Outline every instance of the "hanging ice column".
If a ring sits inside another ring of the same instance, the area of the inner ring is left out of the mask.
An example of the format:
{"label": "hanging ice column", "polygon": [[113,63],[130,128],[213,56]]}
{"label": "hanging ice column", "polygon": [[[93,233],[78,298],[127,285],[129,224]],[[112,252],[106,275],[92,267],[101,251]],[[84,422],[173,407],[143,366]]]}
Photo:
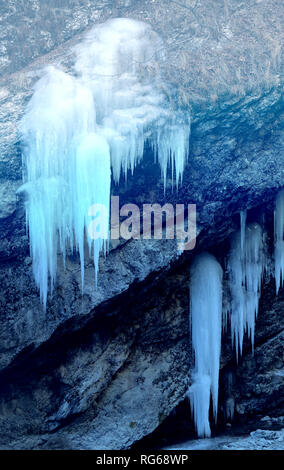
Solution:
{"label": "hanging ice column", "polygon": [[222,312],[222,279],[223,275],[222,268],[214,257],[206,252],[197,256],[191,268],[190,297],[190,310],[191,320],[192,342],[195,358],[195,367],[193,377],[193,384],[189,390],[192,413],[194,417],[197,433],[199,437],[209,437],[211,434],[209,420],[210,397],[212,394],[213,410],[215,420],[217,419],[218,401],[219,370],[221,346]]}
{"label": "hanging ice column", "polygon": [[[92,95],[88,89],[64,73],[50,67],[42,79],[36,84],[34,93],[21,123],[21,131],[24,137],[25,146],[24,153],[25,184],[20,189],[28,194],[26,209],[28,228],[35,280],[40,289],[42,302],[46,305],[49,278],[52,291],[56,275],[58,249],[65,256],[68,247],[76,247],[80,254],[82,270],[82,285],[84,280],[84,233],[89,224],[88,211],[91,205],[95,203],[105,205],[107,213],[106,224],[108,223],[110,184],[110,156],[107,141],[98,132],[95,125],[95,113]],[[103,240],[98,239],[93,241],[88,237],[89,248],[93,247],[96,254],[103,244]],[[95,253],[95,265],[97,271],[98,257]]]}
{"label": "hanging ice column", "polygon": [[276,292],[278,295],[279,288],[283,286],[284,270],[284,188],[278,194],[276,200],[274,215],[274,229],[275,249],[274,253],[275,267],[275,272]]}
{"label": "hanging ice column", "polygon": [[181,179],[188,152],[189,122],[188,117],[172,111],[156,74],[149,76],[146,70],[156,70],[157,60],[163,53],[162,41],[149,25],[129,19],[115,19],[95,27],[75,50],[77,57],[75,67],[77,79],[50,66],[34,88],[34,92],[20,126],[24,148],[23,158],[24,184],[22,188],[28,195],[26,210],[34,275],[41,294],[42,301],[46,306],[48,283],[53,289],[57,267],[57,252],[62,253],[64,259],[68,248],[77,249],[80,253],[82,280],[84,285],[84,242],[90,218],[101,215],[93,209],[89,212],[91,205],[100,204],[105,216],[104,236],[95,240],[88,239],[89,251],[93,250],[96,278],[100,251],[106,250],[111,176],[111,168],[115,182],[119,181],[121,171],[126,175],[142,158],[146,140],[150,141],[160,163],[165,182],[168,163],[175,169],[177,185]]}
{"label": "hanging ice column", "polygon": [[255,321],[258,312],[258,308],[261,291],[261,285],[265,264],[263,245],[263,236],[261,227],[257,224],[251,224],[246,227],[244,215],[241,219],[241,230],[232,236],[232,244],[228,262],[229,283],[231,294],[231,329],[232,343],[235,347],[237,359],[242,352],[244,333],[247,332],[252,344],[252,349],[254,345]]}
{"label": "hanging ice column", "polygon": [[176,186],[181,180],[188,153],[189,129],[189,117],[184,113],[175,112],[170,105],[166,94],[162,91],[166,87],[162,83],[157,64],[165,59],[165,52],[162,41],[149,25],[142,22],[122,18],[110,20],[92,29],[87,35],[84,41],[74,49],[77,56],[75,68],[82,80],[92,91],[95,101],[97,112],[97,122],[101,127],[110,144],[112,169],[114,180],[119,181],[121,171],[126,175],[128,170],[132,171],[143,156],[144,144],[148,140],[154,148],[161,166],[162,173],[165,183],[168,164],[175,172]]}

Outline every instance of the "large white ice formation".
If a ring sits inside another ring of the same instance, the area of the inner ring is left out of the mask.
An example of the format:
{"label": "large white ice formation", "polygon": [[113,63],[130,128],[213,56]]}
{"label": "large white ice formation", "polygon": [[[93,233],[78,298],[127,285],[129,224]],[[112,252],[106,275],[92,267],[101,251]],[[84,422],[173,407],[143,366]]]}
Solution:
{"label": "large white ice formation", "polygon": [[[192,343],[195,356],[195,368],[193,376],[193,384],[189,390],[191,405],[198,436],[202,437],[210,435],[209,415],[210,403],[210,391],[212,395],[213,409],[215,419],[217,414],[218,392],[218,382],[221,334],[222,328],[221,323],[222,275],[222,270],[218,263],[211,255],[203,254],[196,257],[191,270],[190,295],[190,306],[192,326]],[[232,345],[235,349],[237,360],[243,349],[244,334],[247,334],[254,350],[255,323],[258,313],[263,278],[265,272],[269,272],[265,241],[265,235],[260,225],[256,223],[247,223],[247,211],[242,211],[240,215],[240,230],[233,234],[227,265],[229,294],[224,296],[223,309],[223,331],[226,331],[227,322],[230,318]],[[274,217],[274,256],[276,292],[283,286],[284,266],[284,189],[281,189],[276,197]],[[234,411],[234,399],[230,396],[226,403],[226,414],[228,418],[232,419]]]}
{"label": "large white ice formation", "polygon": [[190,295],[190,315],[191,321],[192,343],[195,359],[195,367],[193,377],[193,383],[189,390],[189,394],[192,412],[194,419],[198,436],[203,438],[211,435],[209,420],[210,398],[212,395],[213,411],[213,415],[217,420],[218,401],[219,366],[220,362],[222,319],[222,282],[223,272],[221,267],[217,260],[211,255],[207,253],[203,253],[195,258],[191,268]]}
{"label": "large white ice formation", "polygon": [[258,313],[259,300],[261,293],[261,284],[265,266],[265,262],[263,242],[263,235],[261,227],[257,223],[246,225],[244,215],[241,219],[241,230],[234,234],[232,238],[231,250],[229,256],[228,262],[229,284],[231,295],[231,330],[232,342],[235,347],[237,359],[242,352],[244,333],[247,332],[253,347],[254,345],[255,320]]}
{"label": "large white ice formation", "polygon": [[[20,125],[23,142],[24,185],[21,189],[27,192],[27,220],[35,280],[40,289],[42,301],[46,305],[49,281],[51,290],[55,282],[58,250],[65,257],[67,248],[76,249],[80,252],[83,286],[84,280],[84,241],[91,215],[100,215],[88,211],[92,205],[99,204],[105,207],[104,215],[108,226],[111,174],[117,183],[122,171],[126,178],[128,170],[132,171],[143,155],[145,142],[149,141],[159,162],[165,183],[167,168],[171,164],[177,186],[181,180],[188,153],[189,123],[181,114],[171,109],[157,71],[157,59],[164,55],[162,41],[149,25],[129,19],[114,19],[93,28],[82,43],[75,48],[76,62],[74,68],[74,77],[52,67],[47,68],[43,76],[37,83]],[[94,240],[88,239],[89,249],[93,251],[96,274],[98,270],[99,253],[107,248],[108,228],[104,227],[104,236]]]}
{"label": "large white ice formation", "polygon": [[84,42],[75,49],[78,58],[75,67],[84,84],[91,89],[94,97],[97,113],[97,122],[110,144],[113,176],[118,181],[122,170],[126,176],[128,168],[132,171],[143,155],[145,141],[149,139],[157,154],[165,181],[167,167],[170,162],[175,170],[176,185],[181,180],[188,151],[189,128],[184,116],[175,113],[170,109],[157,68],[158,64],[158,59],[163,57],[164,53],[163,43],[157,34],[147,24],[127,19],[115,19],[102,24],[90,31]]}

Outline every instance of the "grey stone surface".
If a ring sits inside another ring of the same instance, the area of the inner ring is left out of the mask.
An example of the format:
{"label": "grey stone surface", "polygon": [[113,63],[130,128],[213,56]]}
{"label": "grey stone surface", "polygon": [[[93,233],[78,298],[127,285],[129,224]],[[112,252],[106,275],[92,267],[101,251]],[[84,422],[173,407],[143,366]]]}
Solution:
{"label": "grey stone surface", "polygon": [[[161,281],[152,288],[152,293],[145,290],[132,295],[128,292],[116,305],[112,304],[109,311],[103,311],[84,327],[72,333],[68,327],[35,351],[26,351],[13,366],[1,372],[0,401],[1,447],[19,446],[29,448],[71,448],[75,449],[114,448],[126,448],[159,425],[185,392],[188,385],[188,369],[190,362],[190,351],[188,339],[188,315],[186,307],[188,288],[184,284],[184,291],[173,296],[169,286],[177,286],[182,277],[175,275],[170,276],[166,284]],[[27,436],[31,432],[35,436],[32,440]]]}
{"label": "grey stone surface", "polygon": [[16,209],[17,203],[17,199],[16,192],[18,188],[20,183],[17,181],[12,181],[6,180],[0,184],[0,218],[3,219],[8,217],[14,213]]}
{"label": "grey stone surface", "polygon": [[[80,288],[80,270],[77,255],[68,254],[66,272],[59,261],[59,272],[53,296],[49,298],[47,312],[43,312],[33,278],[25,225],[23,200],[15,194],[21,180],[21,150],[16,126],[44,64],[55,64],[72,71],[72,48],[81,38],[83,29],[111,17],[125,16],[149,22],[164,40],[168,60],[157,63],[157,70],[172,104],[190,114],[192,122],[189,160],[179,192],[171,191],[170,181],[165,196],[158,168],[149,150],[125,188],[124,182],[113,190],[123,201],[197,203],[199,236],[196,251],[207,249],[216,254],[223,265],[229,234],[239,226],[239,210],[247,208],[258,221],[265,214],[271,243],[273,203],[276,192],[284,183],[282,72],[281,46],[283,41],[283,8],[280,0],[195,2],[154,1],[94,2],[83,1],[49,2],[37,0],[28,2],[7,2],[3,3],[2,76],[0,84],[0,353],[1,378],[0,392],[1,448],[125,448],[153,431],[184,397],[190,377],[191,356],[188,326],[188,268],[192,253],[178,254],[175,241],[132,241],[120,245],[101,261],[98,290],[93,288],[94,272],[91,262],[86,262],[86,289],[82,296]],[[275,299],[273,287],[268,286],[258,323],[255,356],[251,357],[248,345],[243,360],[237,369],[228,342],[223,345],[221,397],[235,399],[237,419],[281,410],[282,402],[283,298]],[[233,369],[235,379],[234,386],[227,397],[226,376]]]}

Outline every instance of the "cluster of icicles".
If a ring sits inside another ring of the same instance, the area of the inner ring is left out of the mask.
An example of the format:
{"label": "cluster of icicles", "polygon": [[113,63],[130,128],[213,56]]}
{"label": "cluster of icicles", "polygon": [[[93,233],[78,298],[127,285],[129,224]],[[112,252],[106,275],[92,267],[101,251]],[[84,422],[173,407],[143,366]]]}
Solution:
{"label": "cluster of icicles", "polygon": [[[212,406],[213,416],[217,421],[219,371],[221,347],[222,322],[224,330],[230,317],[232,345],[235,349],[237,358],[242,352],[244,333],[248,335],[254,348],[255,321],[257,316],[263,276],[267,266],[267,259],[265,247],[265,236],[260,225],[256,223],[246,225],[246,212],[241,212],[240,229],[231,239],[231,247],[227,262],[228,281],[230,294],[230,307],[224,306],[223,295],[223,270],[216,258],[207,252],[197,255],[191,267],[190,298],[190,308],[192,343],[195,359],[195,367],[193,377],[193,383],[189,389],[189,396],[196,429],[199,437],[209,437],[211,433],[209,419],[210,401],[212,396]],[[277,194],[274,217],[274,261],[276,294],[283,285],[284,269],[284,189]]]}
{"label": "cluster of icicles", "polygon": [[132,172],[142,157],[146,141],[152,146],[155,157],[159,162],[165,185],[168,165],[171,165],[177,187],[181,180],[188,153],[189,125],[179,113],[172,110],[157,73],[149,79],[145,70],[157,70],[157,58],[163,56],[162,41],[149,25],[136,21],[122,18],[111,20],[92,29],[81,44],[73,50],[75,56],[74,75],[68,74],[54,67],[48,67],[40,80],[36,83],[33,94],[20,125],[24,150],[23,154],[24,184],[20,190],[27,194],[26,212],[34,274],[44,307],[47,301],[48,287],[53,288],[56,276],[58,252],[62,254],[65,263],[67,249],[76,250],[80,253],[82,290],[84,285],[84,247],[86,234],[90,254],[94,259],[96,282],[100,252],[108,249],[108,228],[104,237],[93,239],[88,238],[87,228],[90,221],[89,208],[95,204],[106,208],[105,218],[109,221],[111,174],[115,182],[119,182],[121,171],[126,178],[128,170]]}
{"label": "cluster of icicles", "polygon": [[[53,288],[56,276],[58,251],[65,259],[68,248],[80,253],[82,289],[84,285],[84,248],[90,216],[89,208],[95,204],[106,208],[106,218],[109,219],[111,177],[118,183],[122,172],[126,176],[142,158],[146,141],[150,143],[159,162],[165,185],[168,165],[171,165],[177,187],[181,181],[188,153],[189,125],[184,116],[171,110],[163,86],[156,78],[151,81],[144,76],[145,66],[155,69],[158,55],[163,54],[162,42],[157,34],[147,24],[127,19],[116,19],[95,27],[74,51],[76,59],[73,76],[53,67],[47,68],[43,76],[35,85],[34,92],[20,126],[23,142],[24,185],[19,189],[27,194],[26,210],[34,277],[39,288],[42,302],[46,307],[48,287]],[[242,353],[243,338],[246,331],[254,344],[254,332],[265,262],[262,228],[257,224],[246,225],[246,213],[241,213],[241,231],[234,235],[227,266],[232,306],[224,313],[222,298],[223,270],[214,256],[205,253],[196,257],[191,269],[191,307],[192,342],[195,355],[194,381],[189,393],[198,436],[210,436],[209,418],[210,400],[212,395],[213,413],[217,419],[219,370],[222,327],[230,315],[231,333],[237,356]],[[283,282],[284,268],[284,191],[280,191],[276,201],[275,216],[275,276],[277,293]],[[104,238],[91,239],[87,236],[88,248],[94,259],[95,277],[97,281],[99,256],[102,250],[105,254],[108,246],[108,232]]]}

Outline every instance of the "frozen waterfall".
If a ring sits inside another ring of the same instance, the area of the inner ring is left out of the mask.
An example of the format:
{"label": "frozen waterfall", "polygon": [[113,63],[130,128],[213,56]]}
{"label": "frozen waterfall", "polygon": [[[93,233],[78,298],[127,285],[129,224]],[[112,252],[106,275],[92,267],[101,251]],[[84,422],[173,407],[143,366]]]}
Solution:
{"label": "frozen waterfall", "polygon": [[177,186],[181,180],[188,153],[189,119],[171,108],[157,71],[158,58],[163,59],[164,51],[162,41],[150,26],[141,22],[122,18],[111,20],[92,29],[81,44],[74,48],[75,57],[74,76],[49,66],[34,87],[34,92],[20,124],[23,146],[24,184],[20,190],[27,193],[26,213],[34,275],[43,302],[46,306],[48,287],[53,288],[56,276],[58,251],[65,258],[67,249],[78,249],[80,256],[83,288],[84,282],[84,253],[85,237],[91,218],[103,215],[88,209],[95,204],[101,205],[104,215],[104,236],[93,240],[88,236],[89,252],[93,251],[96,276],[98,271],[99,253],[107,248],[111,173],[115,181],[119,182],[121,171],[126,178],[128,170],[132,171],[143,156],[145,142],[149,141],[160,164],[165,186],[168,165],[171,165]]}
{"label": "frozen waterfall", "polygon": [[[198,436],[206,437],[211,435],[209,420],[210,398],[212,395],[213,415],[217,420],[218,401],[219,366],[220,362],[222,323],[222,281],[223,275],[222,268],[214,257],[206,252],[196,257],[191,268],[190,295],[190,306],[192,343],[195,359],[195,365],[192,385],[189,389],[189,394],[192,412]],[[246,225],[246,210],[241,215],[241,229],[233,235],[228,263],[229,283],[231,298],[230,306],[224,304],[223,320],[226,324],[226,311],[230,312],[232,342],[235,347],[237,358],[242,352],[244,333],[247,332],[254,348],[255,319],[257,315],[263,275],[265,267],[265,260],[262,228],[256,223]]]}
{"label": "frozen waterfall", "polygon": [[[60,71],[50,67],[36,85],[33,94],[21,123],[21,131],[24,137],[24,155],[25,183],[21,189],[27,192],[28,197],[26,209],[34,276],[40,291],[44,305],[46,304],[48,287],[48,274],[52,290],[56,274],[57,258],[58,249],[65,257],[67,246],[78,248],[84,265],[84,246],[83,241],[89,207],[93,200],[96,201],[100,185],[105,184],[103,201],[108,207],[110,170],[108,165],[109,155],[108,145],[103,137],[95,136],[95,114],[92,93],[73,78]],[[82,159],[82,149],[88,147]],[[98,178],[96,171],[100,173],[103,180]],[[100,148],[98,144],[99,138],[102,142]],[[84,189],[84,198],[80,195]],[[93,165],[88,168],[91,160]]]}
{"label": "frozen waterfall", "polygon": [[258,313],[258,307],[261,290],[261,285],[265,264],[263,245],[263,236],[261,227],[256,223],[245,226],[244,218],[242,216],[241,230],[233,235],[232,240],[231,249],[228,262],[229,282],[231,297],[231,330],[232,342],[235,347],[237,359],[242,352],[244,333],[247,332],[253,347],[254,345],[255,319]]}
{"label": "frozen waterfall", "polygon": [[151,142],[160,163],[163,176],[165,181],[167,167],[170,163],[175,170],[177,186],[181,179],[188,152],[189,125],[186,117],[172,111],[169,106],[158,72],[149,74],[148,70],[157,70],[158,60],[163,58],[164,50],[162,41],[149,25],[142,22],[122,18],[108,21],[92,29],[85,38],[84,42],[75,48],[77,58],[75,69],[81,79],[92,91],[95,101],[97,113],[97,121],[110,144],[111,150],[111,161],[114,180],[118,183],[121,171],[126,175],[129,169],[133,172],[135,166],[143,156],[144,145],[147,139]]}
{"label": "frozen waterfall", "polygon": [[207,253],[202,253],[196,257],[191,268],[190,295],[190,313],[191,321],[192,343],[195,359],[195,367],[193,377],[193,383],[189,390],[189,394],[192,412],[194,419],[198,436],[201,437],[206,437],[211,435],[209,420],[210,396],[212,396],[214,418],[217,419],[218,403],[219,367],[220,362],[222,319],[222,282],[223,272],[221,266],[213,256]]}

